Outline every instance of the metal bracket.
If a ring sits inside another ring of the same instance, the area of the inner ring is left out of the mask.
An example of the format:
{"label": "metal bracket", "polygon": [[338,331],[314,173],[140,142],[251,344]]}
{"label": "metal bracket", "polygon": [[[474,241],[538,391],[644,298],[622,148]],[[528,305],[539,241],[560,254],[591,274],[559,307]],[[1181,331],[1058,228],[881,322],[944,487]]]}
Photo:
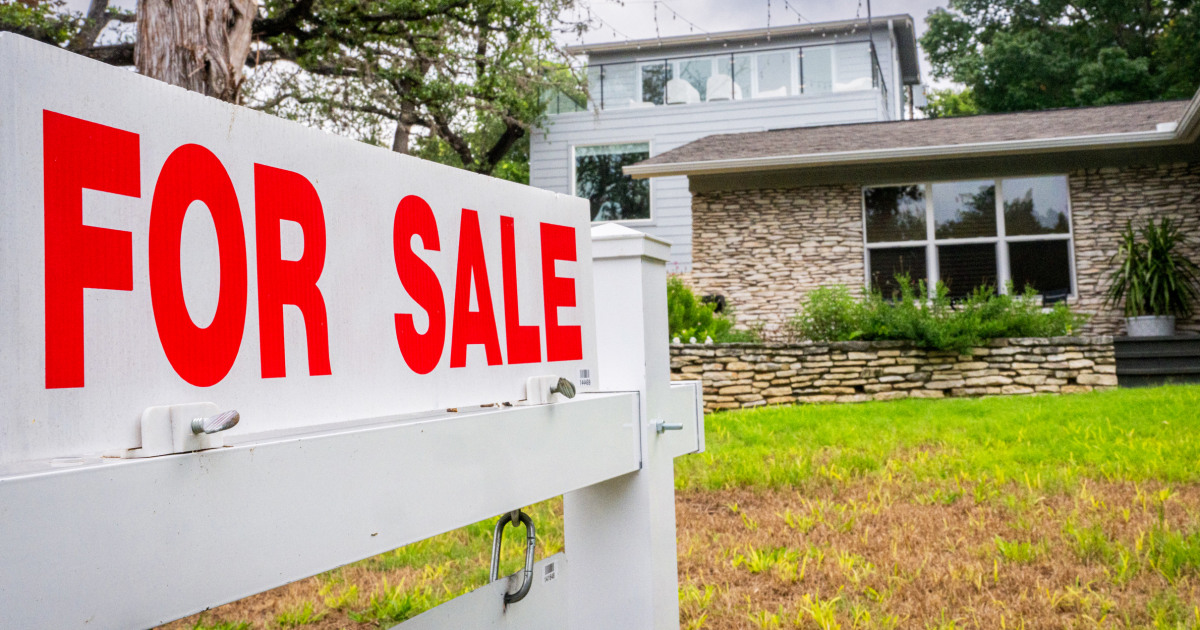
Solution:
{"label": "metal bracket", "polygon": [[669,423],[662,420],[655,420],[653,425],[657,434],[661,434],[667,431],[678,431],[684,429],[684,424],[680,423]]}
{"label": "metal bracket", "polygon": [[122,456],[126,458],[141,458],[219,448],[224,446],[224,432],[238,424],[240,417],[237,411],[230,410],[223,412],[214,403],[193,403],[189,404],[149,407],[143,411],[140,424],[141,447],[127,450]]}
{"label": "metal bracket", "polygon": [[548,404],[564,398],[570,399],[575,397],[576,393],[575,385],[567,378],[551,375],[547,376],[530,377],[527,381],[526,392],[526,399],[517,404],[528,405]]}
{"label": "metal bracket", "polygon": [[535,529],[530,517],[520,510],[515,510],[500,517],[495,527],[489,583],[498,579],[503,528],[507,525],[518,521],[525,526],[527,542],[525,563],[521,585],[516,592],[505,592],[504,601],[505,605],[521,601],[528,593],[532,585],[536,538]]}

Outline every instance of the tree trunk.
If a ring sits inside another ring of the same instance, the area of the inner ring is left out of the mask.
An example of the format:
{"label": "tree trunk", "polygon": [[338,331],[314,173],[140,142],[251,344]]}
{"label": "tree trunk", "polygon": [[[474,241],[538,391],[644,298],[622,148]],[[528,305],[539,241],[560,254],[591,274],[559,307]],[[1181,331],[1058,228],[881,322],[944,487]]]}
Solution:
{"label": "tree trunk", "polygon": [[137,15],[137,41],[135,53],[135,64],[139,72],[147,76],[230,102],[237,100],[243,76],[243,68],[250,49],[252,24],[257,10],[256,0],[139,0]]}
{"label": "tree trunk", "polygon": [[401,110],[394,137],[392,149],[393,151],[404,154],[409,154],[409,147],[412,127],[415,122],[415,106],[410,102],[403,102],[399,105]]}
{"label": "tree trunk", "polygon": [[404,154],[409,154],[409,144],[411,132],[411,126],[404,122],[398,120],[393,140],[392,151]]}

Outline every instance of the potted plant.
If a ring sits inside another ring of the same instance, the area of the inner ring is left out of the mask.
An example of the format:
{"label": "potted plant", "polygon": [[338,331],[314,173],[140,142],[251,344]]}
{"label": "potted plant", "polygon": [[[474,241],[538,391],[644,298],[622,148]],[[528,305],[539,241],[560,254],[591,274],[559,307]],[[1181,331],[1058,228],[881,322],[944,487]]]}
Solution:
{"label": "potted plant", "polygon": [[1136,234],[1132,222],[1126,225],[1118,251],[1109,262],[1117,266],[1110,276],[1110,284],[1106,296],[1106,305],[1116,305],[1123,301],[1128,335],[1132,337],[1173,336],[1176,317],[1190,317],[1197,297],[1200,293],[1200,268],[1177,250],[1184,237],[1177,225],[1170,219],[1164,218],[1157,224],[1151,219]]}

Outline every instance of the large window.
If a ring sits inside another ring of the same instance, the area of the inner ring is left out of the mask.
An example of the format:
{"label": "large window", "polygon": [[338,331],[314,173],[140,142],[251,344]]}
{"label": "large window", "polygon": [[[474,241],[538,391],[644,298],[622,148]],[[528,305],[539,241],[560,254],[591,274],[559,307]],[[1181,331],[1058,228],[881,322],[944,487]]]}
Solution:
{"label": "large window", "polygon": [[588,66],[587,73],[590,99],[601,109],[632,108],[752,99],[879,89],[886,95],[886,85],[871,57],[869,42],[843,42],[814,46],[769,48],[765,47],[718,54],[664,58],[645,58]]}
{"label": "large window", "polygon": [[896,290],[895,275],[905,274],[914,280],[926,280],[931,287],[940,280],[948,287],[951,297],[962,298],[979,286],[989,285],[1005,291],[1009,282],[1018,293],[1030,286],[1042,294],[1063,297],[1073,292],[1072,247],[1067,181],[1064,176],[1052,176],[873,187],[864,188],[864,218],[868,282],[888,296]]}
{"label": "large window", "polygon": [[637,220],[650,218],[650,193],[648,180],[635,180],[623,173],[622,168],[649,158],[649,143],[628,143],[607,145],[575,147],[574,154],[575,195],[591,200],[591,217],[593,221]]}

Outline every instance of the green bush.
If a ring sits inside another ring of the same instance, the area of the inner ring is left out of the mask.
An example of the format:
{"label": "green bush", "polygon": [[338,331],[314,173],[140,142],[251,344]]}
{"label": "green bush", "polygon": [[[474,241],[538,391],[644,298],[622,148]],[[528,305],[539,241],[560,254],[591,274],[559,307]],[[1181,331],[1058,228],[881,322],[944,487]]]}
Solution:
{"label": "green bush", "polygon": [[829,341],[847,341],[857,339],[863,335],[864,307],[843,284],[828,287],[819,287],[808,293],[802,309],[788,325],[788,329],[793,335],[807,339]]}
{"label": "green bush", "polygon": [[1044,310],[1035,289],[1029,288],[1022,294],[997,294],[992,287],[981,287],[964,300],[952,301],[944,284],[937,284],[933,297],[928,297],[925,282],[914,283],[907,276],[897,276],[900,291],[889,301],[876,291],[859,301],[843,286],[823,287],[812,291],[806,296],[800,311],[788,324],[788,331],[794,336],[815,341],[878,340],[903,340],[928,349],[964,351],[993,338],[1061,336],[1075,333],[1086,320],[1085,316],[1072,313],[1063,302]]}
{"label": "green bush", "polygon": [[710,336],[715,343],[756,342],[761,340],[761,336],[757,330],[734,330],[735,321],[731,315],[714,313],[715,304],[706,304],[696,297],[692,290],[678,276],[669,276],[667,285],[669,334],[672,339],[677,337],[686,342],[694,337],[701,344]]}

